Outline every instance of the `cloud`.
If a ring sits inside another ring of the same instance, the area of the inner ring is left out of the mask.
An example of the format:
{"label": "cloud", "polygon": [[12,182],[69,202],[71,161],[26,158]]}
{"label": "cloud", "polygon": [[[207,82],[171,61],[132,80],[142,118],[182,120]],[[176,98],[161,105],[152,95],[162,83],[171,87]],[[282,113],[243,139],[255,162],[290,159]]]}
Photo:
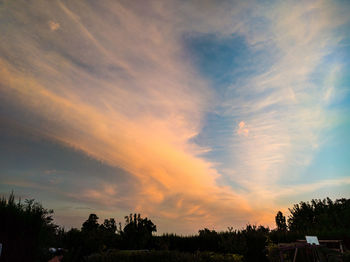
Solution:
{"label": "cloud", "polygon": [[299,185],[295,186],[287,186],[278,192],[277,190],[276,193],[278,196],[289,195],[289,196],[295,194],[296,192],[299,194],[310,192],[315,192],[320,189],[325,188],[336,187],[349,185],[350,183],[350,178],[348,177],[342,177],[344,178],[328,179],[327,179],[308,184]]}
{"label": "cloud", "polygon": [[241,121],[238,125],[239,129],[238,127],[237,134],[239,135],[243,135],[248,136],[249,132],[249,130],[250,129],[246,128],[246,126],[245,122]]}
{"label": "cloud", "polygon": [[[293,179],[301,184],[302,177],[298,175],[302,169],[309,165],[314,155],[325,141],[324,133],[332,126],[332,119],[329,114],[327,101],[331,98],[334,77],[328,76],[326,82],[320,81],[316,84],[311,76],[316,72],[326,56],[332,54],[336,49],[338,44],[345,36],[341,34],[335,35],[335,29],[347,20],[335,6],[330,7],[327,2],[318,1],[299,5],[283,2],[261,12],[261,16],[265,18],[266,35],[260,35],[252,38],[259,39],[259,45],[254,45],[255,40],[251,42],[255,48],[266,48],[274,51],[272,55],[257,62],[258,69],[264,68],[263,72],[240,79],[239,83],[232,85],[230,91],[225,94],[227,98],[223,104],[222,109],[226,116],[230,116],[235,119],[246,119],[240,123],[236,133],[232,135],[230,158],[235,159],[234,164],[224,163],[223,167],[234,170],[230,179],[244,187],[248,193],[243,193],[255,207],[268,202],[273,204],[276,200],[276,196],[272,196],[276,186],[282,179]],[[245,122],[249,123],[249,141],[242,136],[246,127]],[[339,65],[333,65],[330,71],[330,76],[339,69]]]}
{"label": "cloud", "polygon": [[50,27],[51,31],[55,31],[59,29],[60,28],[60,24],[56,22],[50,20],[48,23],[49,27]]}
{"label": "cloud", "polygon": [[[15,22],[0,27],[5,39],[0,46],[0,92],[2,99],[13,106],[15,112],[6,112],[24,125],[37,130],[46,137],[82,152],[111,166],[125,170],[134,179],[123,184],[127,188],[136,184],[138,189],[121,194],[119,185],[101,181],[67,193],[71,199],[101,207],[105,213],[125,207],[123,201],[132,200],[133,209],[146,215],[159,216],[159,223],[165,230],[191,233],[201,227],[219,225],[224,228],[229,225],[242,226],[247,222],[265,222],[272,218],[270,201],[274,201],[273,190],[287,167],[308,165],[312,158],[312,145],[321,144],[319,131],[327,127],[327,115],[317,86],[309,81],[309,76],[325,55],[330,53],[339,39],[332,38],[330,32],[345,21],[341,16],[334,20],[336,10],[324,2],[296,5],[289,3],[268,7],[248,2],[214,4],[210,1],[200,2],[156,2],[144,3],[108,1],[97,3],[59,1],[54,3],[41,2],[37,4],[19,3],[2,16],[10,21],[14,15]],[[236,34],[244,37],[250,48],[257,50],[275,50],[274,55],[256,63],[265,69],[256,75],[240,79],[239,85],[231,84],[224,101],[220,101],[210,84],[194,67],[183,40],[184,36],[198,33],[211,34],[215,37],[224,38]],[[193,143],[193,138],[200,134],[206,115],[221,104],[225,115],[239,122],[237,132],[233,132],[226,145],[235,164],[223,163],[231,171],[229,177],[244,190],[235,190],[218,182],[224,175],[217,171],[217,162],[201,157],[200,153],[209,150]],[[48,20],[51,31],[60,30],[60,35],[47,33],[47,26],[39,22]]]}
{"label": "cloud", "polygon": [[[243,224],[246,216],[250,216],[251,211],[245,200],[228,188],[215,184],[219,176],[212,163],[198,157],[197,153],[203,150],[195,144],[188,142],[199,132],[204,114],[210,109],[213,95],[206,82],[201,79],[179,48],[182,44],[180,35],[173,35],[173,24],[161,21],[168,15],[155,7],[145,14],[135,6],[129,6],[114,2],[103,4],[96,9],[82,2],[71,4],[59,3],[57,7],[47,6],[48,12],[54,12],[63,29],[59,36],[47,35],[44,28],[23,28],[40,36],[40,41],[30,34],[21,35],[10,34],[9,38],[22,37],[23,44],[14,47],[21,56],[21,68],[2,57],[0,61],[1,93],[9,102],[15,105],[18,112],[27,112],[24,120],[18,113],[17,120],[28,126],[36,128],[47,137],[83,152],[110,165],[123,169],[138,181],[137,192],[130,192],[129,198],[134,200],[133,209],[146,215],[163,214],[173,223],[181,219],[187,221],[184,226],[176,224],[179,230],[199,227],[204,223],[216,224],[223,219],[215,214],[221,210],[234,214],[237,224]],[[121,205],[117,186],[100,183],[68,193],[72,199],[98,204],[106,209],[113,207],[117,210]],[[2,48],[9,57],[14,55],[10,42],[3,43]],[[27,6],[30,11],[19,14],[18,19],[33,19],[31,10],[36,8]],[[34,16],[46,17],[46,13],[41,11]],[[224,220],[229,224],[232,216],[228,215]],[[205,221],[200,222],[194,217],[205,217]]]}

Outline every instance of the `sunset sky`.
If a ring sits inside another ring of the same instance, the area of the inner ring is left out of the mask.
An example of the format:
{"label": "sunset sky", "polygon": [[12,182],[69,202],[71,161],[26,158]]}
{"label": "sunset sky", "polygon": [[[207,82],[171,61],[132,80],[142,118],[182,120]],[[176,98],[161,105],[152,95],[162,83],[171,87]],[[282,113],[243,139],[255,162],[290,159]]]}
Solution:
{"label": "sunset sky", "polygon": [[250,222],[274,227],[274,217],[278,210],[285,212],[295,203],[316,198],[350,198],[350,1],[216,1],[212,0],[120,1],[54,1],[0,0],[0,194],[7,197],[12,190],[20,198],[34,198],[55,211],[55,222],[68,228],[80,226],[90,213],[96,213],[102,219],[112,217],[122,222],[125,215],[135,211],[148,217],[157,225],[158,233],[169,232],[192,234],[205,227],[221,231],[230,226],[238,229]]}

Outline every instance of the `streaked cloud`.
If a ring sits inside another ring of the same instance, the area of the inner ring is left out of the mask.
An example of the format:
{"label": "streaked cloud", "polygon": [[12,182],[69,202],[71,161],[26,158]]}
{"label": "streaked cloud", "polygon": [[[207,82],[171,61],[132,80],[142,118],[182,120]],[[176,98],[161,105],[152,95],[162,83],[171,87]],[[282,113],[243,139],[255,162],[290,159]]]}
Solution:
{"label": "streaked cloud", "polygon": [[[128,209],[150,216],[154,215],[162,231],[193,232],[204,226],[223,229],[232,224],[239,227],[251,222],[271,224],[277,198],[283,195],[293,194],[293,190],[279,185],[285,177],[301,182],[301,178],[291,172],[308,166],[325,140],[322,132],[332,127],[332,120],[329,116],[328,107],[339,92],[336,81],[342,66],[336,63],[329,65],[330,71],[319,84],[311,79],[325,57],[331,54],[345,36],[335,30],[350,21],[342,8],[324,1],[314,1],[301,4],[281,2],[264,5],[247,1],[235,2],[192,1],[148,2],[107,1],[96,3],[60,1],[28,3],[7,1],[0,11],[1,19],[12,22],[0,25],[0,33],[6,37],[0,45],[0,99],[10,107],[1,110],[3,115],[33,131],[36,135],[87,155],[116,170],[115,175],[119,180],[115,181],[96,173],[96,179],[61,194],[65,197],[92,207],[98,207],[102,213],[122,212]],[[270,55],[250,56],[246,67],[228,69],[227,74],[236,76],[218,87],[196,67],[191,50],[184,39],[208,35],[219,43],[240,36],[251,54],[266,53]],[[20,178],[12,179],[6,176],[6,184],[49,191],[54,185],[65,183],[74,185],[77,180],[51,169],[46,169],[45,175],[58,174],[49,179],[46,185]],[[211,143],[202,146],[195,138],[206,135],[205,124],[211,111],[231,124],[221,123],[229,131],[221,138],[210,136]],[[314,185],[299,185],[305,193],[330,184],[337,185],[338,179],[317,181]],[[214,154],[218,142],[226,153],[225,157]],[[59,214],[64,221],[68,220],[70,210]]]}
{"label": "streaked cloud", "polygon": [[[258,66],[271,65],[265,72],[241,80],[239,85],[233,85],[223,110],[235,118],[242,118],[250,123],[249,134],[249,139],[244,139],[239,136],[231,136],[232,159],[239,159],[230,168],[236,171],[232,179],[250,190],[247,197],[253,200],[259,196],[260,201],[255,201],[258,206],[266,201],[273,202],[268,193],[264,194],[258,189],[275,191],[274,186],[285,176],[299,180],[298,172],[292,174],[291,169],[298,170],[309,165],[316,151],[325,140],[323,133],[332,126],[332,120],[327,108],[332,88],[334,77],[326,77],[325,83],[315,84],[310,76],[315,72],[325,56],[330,55],[337,47],[343,37],[335,36],[333,30],[347,19],[343,16],[339,16],[333,21],[331,17],[337,16],[337,11],[335,7],[329,7],[327,2],[320,2],[311,2],[301,5],[293,5],[287,2],[278,4],[269,11],[264,12],[264,17],[269,20],[268,29],[274,34],[265,34],[266,38],[259,36],[259,40],[262,45],[276,50],[276,54],[267,61],[259,62]],[[240,122],[237,134],[241,134],[245,124]],[[338,65],[331,68],[331,74],[337,71]]]}

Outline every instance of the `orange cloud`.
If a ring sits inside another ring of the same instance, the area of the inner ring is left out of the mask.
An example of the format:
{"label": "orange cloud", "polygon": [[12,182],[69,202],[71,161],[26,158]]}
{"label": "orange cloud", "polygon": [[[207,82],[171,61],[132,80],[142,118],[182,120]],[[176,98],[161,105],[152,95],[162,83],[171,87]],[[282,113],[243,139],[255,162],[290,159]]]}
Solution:
{"label": "orange cloud", "polygon": [[48,23],[51,30],[54,31],[58,30],[60,28],[60,24],[56,22],[50,20]]}
{"label": "orange cloud", "polygon": [[[81,150],[93,157],[106,162],[110,165],[122,168],[137,178],[140,183],[134,205],[137,211],[147,214],[163,214],[173,222],[180,219],[188,222],[184,227],[199,228],[205,223],[230,225],[237,222],[237,218],[230,221],[231,214],[223,220],[215,214],[225,212],[241,217],[242,225],[246,216],[250,216],[251,211],[245,200],[231,190],[217,185],[216,180],[219,176],[212,164],[196,156],[196,152],[201,151],[196,145],[187,142],[196,132],[198,124],[192,125],[196,121],[198,106],[194,103],[186,103],[186,98],[182,100],[179,96],[189,94],[176,94],[178,101],[185,101],[178,104],[172,102],[174,96],[155,94],[160,112],[141,112],[130,115],[113,107],[111,103],[104,107],[97,106],[93,103],[87,103],[71,90],[65,90],[64,95],[53,92],[29,75],[20,72],[4,61],[0,60],[1,67],[0,76],[3,86],[1,93],[6,95],[13,102],[43,119],[46,124],[40,126],[40,132],[74,148]],[[111,184],[102,188],[88,188],[83,192],[72,193],[73,198],[83,197],[97,203],[114,203],[117,209],[119,204],[118,200],[114,200],[116,190]],[[137,95],[129,93],[124,94],[118,89],[109,89],[105,94],[107,98],[127,100],[129,104],[137,106],[139,99]],[[193,117],[188,118],[183,112],[193,112]],[[195,217],[201,217],[205,220],[199,220]],[[169,113],[163,115],[162,110]],[[174,202],[168,199],[174,197]]]}
{"label": "orange cloud", "polygon": [[[101,1],[100,8],[94,8],[81,1],[62,3],[41,3],[41,8],[28,4],[8,11],[22,26],[9,28],[1,45],[0,70],[0,95],[28,117],[17,116],[17,121],[36,129],[39,133],[85,153],[110,165],[124,169],[137,180],[137,191],[120,198],[118,185],[107,185],[102,181],[79,192],[72,192],[70,196],[75,199],[86,199],[101,206],[105,203],[111,204],[117,210],[126,199],[131,199],[136,211],[147,214],[160,214],[160,224],[171,232],[172,225],[190,233],[203,226],[222,225],[243,225],[247,222],[271,221],[272,202],[276,196],[273,192],[287,157],[318,141],[314,131],[324,126],[323,110],[314,91],[304,92],[308,76],[325,52],[322,48],[328,45],[326,36],[332,25],[329,12],[316,13],[318,18],[306,24],[303,18],[308,11],[329,10],[324,2],[299,6],[293,5],[293,12],[289,12],[290,4],[286,3],[268,11],[261,7],[252,13],[272,22],[269,35],[266,30],[258,33],[240,15],[249,7],[248,3],[222,6],[206,4],[202,12],[198,12],[196,3],[187,2],[174,8],[172,4],[154,3],[145,9],[131,3]],[[281,55],[269,71],[250,79],[229,103],[234,115],[243,119],[229,141],[233,149],[232,158],[236,160],[229,177],[246,190],[238,193],[227,187],[218,184],[219,174],[214,163],[199,157],[199,152],[207,151],[190,141],[200,132],[204,116],[216,102],[215,94],[195,70],[188,54],[183,49],[183,34],[190,32],[217,33],[221,35],[243,34],[248,44],[255,47],[270,41],[280,49]],[[274,105],[295,105],[290,115],[288,110],[278,110],[267,113],[262,110]],[[33,24],[26,21],[49,21],[49,28],[53,31],[60,29],[58,35],[48,31],[47,24]],[[296,106],[299,100],[312,105],[311,110]],[[289,129],[289,123],[301,123],[293,134]],[[325,91],[324,100],[330,99],[333,91]],[[302,156],[300,161],[305,165],[310,158]],[[253,96],[255,92],[262,95],[268,89],[267,96]],[[334,24],[342,24],[341,17]],[[51,21],[51,16],[61,23]]]}
{"label": "orange cloud", "polygon": [[238,131],[237,129],[237,134],[242,135],[248,136],[247,135],[249,134],[249,130],[246,126],[245,122],[241,121],[238,126],[239,126]]}

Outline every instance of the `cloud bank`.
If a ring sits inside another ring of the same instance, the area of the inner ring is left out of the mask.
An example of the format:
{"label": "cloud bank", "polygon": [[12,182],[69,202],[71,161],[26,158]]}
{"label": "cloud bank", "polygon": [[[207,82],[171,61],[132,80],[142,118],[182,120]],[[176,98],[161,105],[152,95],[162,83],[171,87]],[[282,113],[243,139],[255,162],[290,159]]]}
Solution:
{"label": "cloud bank", "polygon": [[[289,3],[262,6],[252,2],[224,2],[217,4],[211,1],[171,2],[151,2],[105,1],[101,3],[58,1],[51,2],[39,1],[34,3],[5,1],[4,6],[0,9],[2,20],[9,23],[1,23],[0,32],[5,39],[0,46],[0,99],[13,106],[11,112],[2,113],[25,126],[36,130],[38,136],[44,136],[88,155],[113,167],[122,169],[130,175],[137,186],[99,181],[64,194],[69,198],[99,206],[103,210],[109,208],[117,210],[121,207],[120,198],[133,200],[127,208],[146,215],[156,215],[164,231],[194,232],[201,227],[243,226],[247,222],[270,223],[273,215],[276,186],[288,168],[308,165],[313,153],[322,143],[319,132],[330,125],[326,110],[332,93],[331,83],[321,87],[310,81],[310,77],[325,56],[334,50],[342,36],[335,37],[332,32],[338,27],[348,22],[345,13],[323,1],[297,5]],[[241,78],[236,84],[228,83],[226,97],[221,99],[212,85],[196,69],[184,41],[184,35],[209,34],[222,39],[236,35],[243,37],[252,50],[274,49],[276,53],[266,61],[257,61],[256,67],[264,68],[263,73]],[[202,156],[208,149],[193,142],[193,138],[201,134],[207,113],[216,110],[238,123],[227,140],[227,149],[235,164]],[[232,179],[244,189],[238,190],[217,182],[223,178]],[[230,170],[230,174],[220,171],[219,164]]]}

